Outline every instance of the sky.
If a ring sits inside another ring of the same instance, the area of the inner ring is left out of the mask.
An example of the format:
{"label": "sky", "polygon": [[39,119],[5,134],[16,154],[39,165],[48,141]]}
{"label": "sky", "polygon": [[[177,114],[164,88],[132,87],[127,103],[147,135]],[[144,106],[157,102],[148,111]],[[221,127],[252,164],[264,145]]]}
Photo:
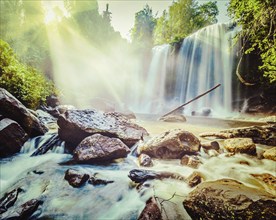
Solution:
{"label": "sky", "polygon": [[[135,13],[141,10],[147,3],[153,10],[153,14],[157,14],[155,13],[158,12],[158,16],[162,15],[163,10],[168,9],[171,4],[172,4],[173,0],[98,0],[99,8],[99,12],[101,13],[105,10],[107,2],[109,5],[109,9],[112,13],[112,20],[111,22],[115,30],[120,32],[123,38],[130,40],[130,30],[134,24]],[[229,19],[226,14],[227,14],[227,4],[230,0],[217,0],[217,4],[219,11],[218,22],[225,22],[229,21]],[[197,0],[199,4],[207,2],[211,0]]]}

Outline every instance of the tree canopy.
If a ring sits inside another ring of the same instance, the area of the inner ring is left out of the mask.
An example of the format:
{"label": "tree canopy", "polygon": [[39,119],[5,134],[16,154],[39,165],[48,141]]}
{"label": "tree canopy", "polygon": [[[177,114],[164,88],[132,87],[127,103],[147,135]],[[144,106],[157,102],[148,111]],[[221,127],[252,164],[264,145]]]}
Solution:
{"label": "tree canopy", "polygon": [[242,28],[242,29],[238,37],[242,39],[242,52],[245,54],[253,54],[258,57],[261,62],[261,65],[259,65],[259,70],[263,76],[267,79],[272,83],[276,83],[276,0],[231,0],[228,9],[230,15]]}
{"label": "tree canopy", "polygon": [[154,30],[154,43],[157,44],[169,43],[173,42],[178,41],[184,38],[188,35],[206,26],[217,22],[216,16],[218,15],[218,10],[216,2],[209,2],[199,5],[196,1],[192,0],[177,0],[171,5],[168,12],[164,11],[161,17],[157,19],[157,24]]}

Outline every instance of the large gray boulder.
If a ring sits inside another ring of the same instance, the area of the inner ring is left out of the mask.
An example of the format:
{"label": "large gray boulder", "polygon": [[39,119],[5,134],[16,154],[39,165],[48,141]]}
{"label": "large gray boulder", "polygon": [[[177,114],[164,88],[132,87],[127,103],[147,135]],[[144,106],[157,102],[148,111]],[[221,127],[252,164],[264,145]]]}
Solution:
{"label": "large gray boulder", "polygon": [[200,148],[200,142],[198,138],[191,133],[187,131],[180,129],[174,129],[161,134],[157,136],[152,138],[145,143],[139,145],[138,150],[139,154],[143,153],[148,155],[153,158],[174,159],[181,159],[184,155],[189,154],[194,154],[198,152]]}
{"label": "large gray boulder", "polygon": [[2,157],[9,156],[18,152],[19,152],[24,143],[28,140],[28,136],[22,128],[18,123],[10,119],[6,118],[5,118],[0,121],[0,157]]}
{"label": "large gray boulder", "polygon": [[44,124],[29,110],[18,100],[11,94],[9,92],[2,88],[0,88],[0,114],[15,121],[20,124],[20,125],[30,137],[33,137],[45,134],[48,130]]}
{"label": "large gray boulder", "polygon": [[83,140],[76,148],[74,152],[74,160],[77,162],[82,163],[86,163],[103,162],[126,157],[129,152],[131,151],[129,149],[120,139],[116,138],[112,138],[99,134],[95,134],[93,135],[88,137]]}
{"label": "large gray boulder", "polygon": [[248,187],[235,180],[227,179],[215,180],[217,181],[204,182],[197,186],[197,188],[191,192],[183,203],[184,207],[192,219],[204,219],[208,220],[215,219],[276,219],[276,198],[263,191]]}
{"label": "large gray boulder", "polygon": [[105,113],[100,111],[94,110],[67,110],[64,114],[59,117],[57,122],[59,126],[59,135],[62,140],[66,141],[67,145],[74,147],[78,145],[83,139],[94,134],[99,133],[107,136],[121,139],[127,146],[132,146],[144,136],[148,135],[147,131],[143,128],[136,124],[130,121],[130,120],[118,113],[113,112],[111,113]]}

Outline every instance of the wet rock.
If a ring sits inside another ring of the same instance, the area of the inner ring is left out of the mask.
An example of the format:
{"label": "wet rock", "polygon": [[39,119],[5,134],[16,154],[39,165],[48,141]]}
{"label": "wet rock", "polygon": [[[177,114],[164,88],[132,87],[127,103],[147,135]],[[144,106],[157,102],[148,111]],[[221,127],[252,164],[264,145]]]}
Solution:
{"label": "wet rock", "polygon": [[201,143],[201,147],[206,150],[217,150],[217,152],[220,148],[219,143],[216,141],[213,141],[209,142],[205,142]]}
{"label": "wet rock", "polygon": [[224,146],[227,151],[233,153],[245,153],[251,155],[256,155],[256,146],[253,142],[252,139],[248,138],[232,138],[224,141]]}
{"label": "wet rock", "polygon": [[62,142],[58,136],[58,134],[54,133],[53,133],[47,141],[46,141],[38,148],[36,150],[31,156],[33,156],[42,155],[46,153],[50,150],[57,146],[61,145]]}
{"label": "wet rock", "polygon": [[5,118],[0,121],[0,157],[5,157],[19,152],[24,143],[28,140],[28,136],[22,128],[18,123],[10,119],[6,118]]}
{"label": "wet rock", "polygon": [[181,162],[179,162],[183,165],[188,166],[192,168],[196,168],[195,169],[199,167],[200,163],[201,165],[202,163],[197,156],[193,155],[186,155],[181,158]]}
{"label": "wet rock", "polygon": [[193,116],[210,116],[212,113],[212,109],[208,108],[203,108],[199,111],[192,111],[191,114]]}
{"label": "wet rock", "polygon": [[59,130],[59,135],[63,141],[67,141],[68,145],[77,146],[83,139],[96,133],[99,133],[111,137],[115,137],[120,139],[128,146],[132,146],[137,142],[144,136],[148,135],[147,131],[143,128],[132,122],[125,117],[121,116],[121,114],[113,113],[105,113],[100,111],[92,110],[67,110],[64,115],[60,116],[58,120]]}
{"label": "wet rock", "polygon": [[12,206],[13,206],[17,199],[18,195],[22,190],[21,188],[16,188],[18,189],[15,189],[5,194],[0,200],[0,214],[4,213],[5,212]]}
{"label": "wet rock", "polygon": [[18,100],[12,95],[9,92],[2,88],[0,88],[0,113],[4,116],[13,120],[20,124],[20,125],[30,137],[33,137],[45,134],[48,130],[44,124],[33,114]]}
{"label": "wet rock", "polygon": [[168,115],[164,117],[159,118],[160,121],[169,122],[186,122],[186,119],[184,115],[175,115],[172,114]]}
{"label": "wet rock", "polygon": [[83,163],[89,163],[110,161],[115,159],[122,158],[126,157],[130,150],[120,139],[116,138],[112,138],[99,134],[95,134],[93,135],[88,137],[83,140],[77,147],[74,152],[74,159],[76,162]]}
{"label": "wet rock", "polygon": [[139,164],[141,166],[148,167],[152,167],[153,165],[153,163],[151,157],[145,154],[141,154],[138,158]]}
{"label": "wet rock", "polygon": [[84,174],[76,170],[72,169],[68,169],[65,174],[65,175],[64,179],[67,180],[70,185],[77,188],[78,187],[82,186],[89,178],[89,175],[88,174]]}
{"label": "wet rock", "polygon": [[168,172],[159,172],[150,170],[134,169],[130,171],[128,176],[133,182],[138,183],[142,183],[148,180],[159,179],[164,179],[168,178],[180,180],[185,180],[185,177],[182,176],[176,173]]}
{"label": "wet rock", "polygon": [[95,186],[102,185],[106,185],[114,182],[114,181],[101,178],[98,177],[96,173],[94,176],[90,177],[90,180],[89,178],[88,183]]}
{"label": "wet rock", "polygon": [[194,154],[198,152],[200,147],[200,143],[197,137],[195,136],[191,133],[181,129],[174,129],[176,130],[171,130],[152,138],[149,140],[144,144],[139,146],[138,148],[138,152],[146,154],[154,158],[171,159],[178,159],[182,158],[185,154]]}
{"label": "wet rock", "polygon": [[187,199],[183,203],[184,207],[192,219],[275,219],[276,207],[276,198],[263,191],[259,191],[254,188],[248,187],[237,181],[230,179],[215,180],[217,181],[204,182],[199,185],[189,194]]}
{"label": "wet rock", "polygon": [[250,174],[260,182],[258,183],[261,183],[267,191],[275,195],[276,195],[276,177],[268,173],[265,173],[261,174]]}
{"label": "wet rock", "polygon": [[187,178],[187,182],[190,187],[194,187],[204,181],[205,178],[204,177],[200,172],[194,172]]}
{"label": "wet rock", "polygon": [[266,150],[263,155],[264,157],[264,158],[276,161],[276,147],[273,147],[273,148]]}
{"label": "wet rock", "polygon": [[51,95],[47,97],[46,100],[46,105],[50,107],[54,108],[60,104],[60,102],[57,96],[55,95]]}
{"label": "wet rock", "polygon": [[31,199],[14,210],[13,212],[7,213],[7,215],[1,216],[3,217],[1,219],[5,220],[9,220],[14,219],[12,220],[19,219],[17,220],[29,219],[37,209],[38,209],[39,205],[43,204],[43,202],[39,200],[35,199]]}
{"label": "wet rock", "polygon": [[145,207],[138,218],[138,220],[162,220],[161,210],[160,209],[157,203],[157,202],[154,197],[152,197],[146,202],[146,206]]}
{"label": "wet rock", "polygon": [[223,130],[218,132],[208,132],[200,134],[201,137],[215,137],[224,139],[233,138],[251,138],[255,144],[256,143],[272,146],[276,146],[276,124],[272,123],[274,124],[270,124],[262,126],[255,126],[240,128],[231,129],[227,130]]}
{"label": "wet rock", "polygon": [[47,112],[40,109],[39,109],[35,111],[39,120],[43,122],[43,123],[47,125],[48,124],[52,123],[56,123],[57,119],[52,116],[52,115]]}

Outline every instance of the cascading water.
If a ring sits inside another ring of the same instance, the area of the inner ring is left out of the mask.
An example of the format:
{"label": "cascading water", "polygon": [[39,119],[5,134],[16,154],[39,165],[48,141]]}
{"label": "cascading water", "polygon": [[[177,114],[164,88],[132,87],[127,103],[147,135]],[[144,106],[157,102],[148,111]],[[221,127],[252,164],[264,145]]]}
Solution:
{"label": "cascading water", "polygon": [[168,55],[170,50],[170,45],[166,44],[165,45],[157,46],[153,48],[152,53],[152,59],[147,76],[145,82],[144,91],[142,91],[142,100],[138,107],[135,111],[145,113],[149,113],[158,112],[158,110],[164,108],[165,104],[165,98],[166,92],[165,88],[168,59]]}
{"label": "cascading water", "polygon": [[[184,39],[178,55],[174,73],[175,80],[165,84],[162,80],[171,77],[167,76],[172,72],[166,72],[166,61],[159,59],[168,50],[167,46],[159,46],[153,49],[154,51],[151,65],[149,73],[149,78],[155,78],[154,83],[156,86],[147,87],[147,90],[152,90],[146,94],[154,94],[161,90],[158,105],[164,104],[168,106],[173,103],[174,107],[182,104],[188,101],[211,88],[220,82],[221,87],[215,91],[194,102],[185,109],[185,113],[188,114],[192,111],[197,111],[205,107],[213,109],[215,113],[222,112],[231,112],[232,93],[231,84],[235,50],[233,47],[233,39],[237,32],[237,28],[233,28],[233,24],[215,24],[202,29]],[[166,94],[166,87],[173,87],[174,91]],[[161,113],[165,110],[159,108],[159,112],[151,109],[149,112]],[[155,102],[149,95],[149,102]],[[163,68],[161,72],[159,68]]]}

